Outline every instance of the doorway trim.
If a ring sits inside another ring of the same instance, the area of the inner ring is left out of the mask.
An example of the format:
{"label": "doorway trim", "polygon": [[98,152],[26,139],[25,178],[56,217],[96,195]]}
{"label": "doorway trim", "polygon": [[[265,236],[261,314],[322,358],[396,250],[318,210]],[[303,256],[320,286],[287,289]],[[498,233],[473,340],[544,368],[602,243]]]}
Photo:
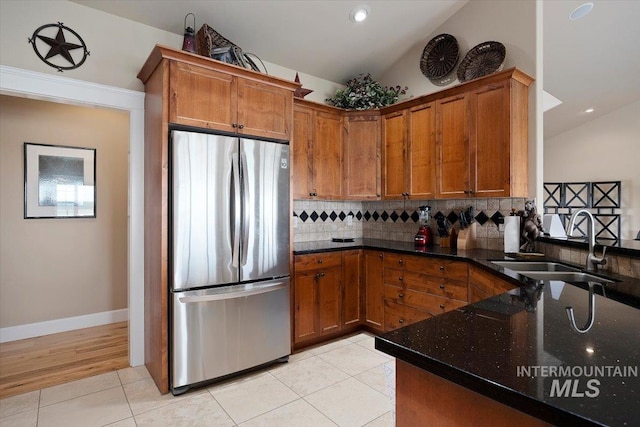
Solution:
{"label": "doorway trim", "polygon": [[128,199],[128,304],[129,336],[129,361],[131,366],[144,365],[144,96],[144,92],[130,90],[11,67],[0,65],[0,94],[22,97],[83,106],[100,107],[122,110],[129,112],[129,176]]}

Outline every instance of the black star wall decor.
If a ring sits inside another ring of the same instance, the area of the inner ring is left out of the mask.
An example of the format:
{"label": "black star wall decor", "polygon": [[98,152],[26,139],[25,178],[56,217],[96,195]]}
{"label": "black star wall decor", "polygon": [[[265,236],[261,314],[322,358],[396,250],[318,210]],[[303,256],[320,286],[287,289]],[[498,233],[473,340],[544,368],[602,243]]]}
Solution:
{"label": "black star wall decor", "polygon": [[[87,49],[86,44],[78,33],[68,27],[64,26],[61,21],[56,24],[47,24],[42,26],[35,30],[32,37],[27,40],[32,45],[35,52],[40,59],[48,65],[56,69],[60,72],[77,68],[83,64],[90,53]],[[50,29],[57,29],[56,33]],[[43,52],[47,51],[43,56]]]}

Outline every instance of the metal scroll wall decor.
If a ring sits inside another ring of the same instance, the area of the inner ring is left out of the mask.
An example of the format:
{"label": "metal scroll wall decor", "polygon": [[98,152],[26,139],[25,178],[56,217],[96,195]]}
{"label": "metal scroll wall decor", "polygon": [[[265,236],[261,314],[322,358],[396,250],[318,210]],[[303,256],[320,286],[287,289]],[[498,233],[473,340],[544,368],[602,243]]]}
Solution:
{"label": "metal scroll wall decor", "polygon": [[56,69],[61,72],[78,68],[83,65],[90,53],[83,39],[77,32],[66,26],[61,22],[54,24],[47,24],[36,29],[28,41],[32,46],[37,56],[46,64]]}

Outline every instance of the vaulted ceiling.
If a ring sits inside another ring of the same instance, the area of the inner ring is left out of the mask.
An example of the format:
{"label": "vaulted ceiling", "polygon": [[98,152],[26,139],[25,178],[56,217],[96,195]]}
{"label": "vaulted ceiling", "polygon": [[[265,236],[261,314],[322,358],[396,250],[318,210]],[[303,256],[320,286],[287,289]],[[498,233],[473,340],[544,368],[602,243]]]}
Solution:
{"label": "vaulted ceiling", "polygon": [[[174,1],[156,0],[74,0],[78,3],[180,35],[184,33],[184,16],[192,11],[196,18],[196,29],[206,23],[232,42],[270,62],[336,82],[345,83],[348,78],[363,72],[369,72],[375,77],[381,75],[415,44],[423,41],[450,17],[466,4],[467,0],[409,0],[343,0],[337,1],[295,0],[221,0],[211,1],[189,0]],[[544,113],[545,137],[552,136],[640,99],[640,1],[595,0],[593,11],[582,19],[575,21],[568,20],[569,13],[585,1],[579,0],[548,0],[543,2],[544,89],[561,100],[563,104]],[[360,4],[368,4],[370,17],[363,23],[350,22],[349,16],[352,9]],[[591,106],[596,110],[589,115],[583,111]]]}

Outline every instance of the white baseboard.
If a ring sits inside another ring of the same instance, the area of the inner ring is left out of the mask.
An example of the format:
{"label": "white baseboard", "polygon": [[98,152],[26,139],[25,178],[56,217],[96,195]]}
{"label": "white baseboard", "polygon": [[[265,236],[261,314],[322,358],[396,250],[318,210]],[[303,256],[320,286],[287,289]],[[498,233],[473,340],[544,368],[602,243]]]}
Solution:
{"label": "white baseboard", "polygon": [[128,320],[129,314],[127,309],[116,310],[60,319],[16,326],[3,328],[0,328],[0,343],[2,343],[46,335],[91,327],[124,321]]}

